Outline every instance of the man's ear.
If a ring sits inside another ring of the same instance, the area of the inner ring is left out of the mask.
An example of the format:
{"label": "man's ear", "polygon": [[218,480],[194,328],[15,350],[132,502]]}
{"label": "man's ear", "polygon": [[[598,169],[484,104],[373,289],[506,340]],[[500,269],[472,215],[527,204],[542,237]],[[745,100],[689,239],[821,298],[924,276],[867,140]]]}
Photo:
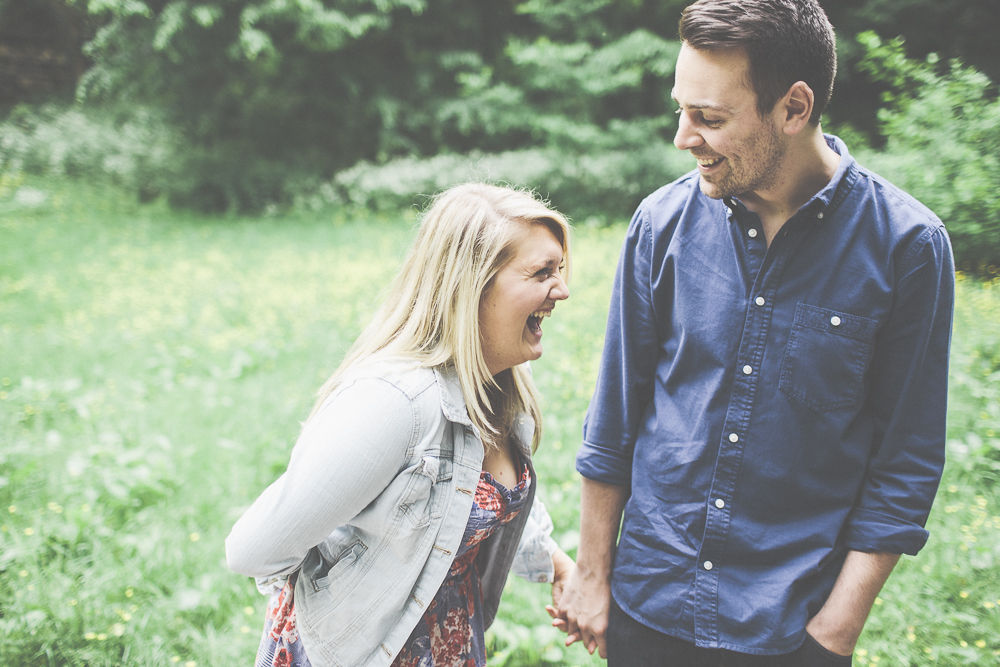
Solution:
{"label": "man's ear", "polygon": [[803,81],[798,81],[792,85],[783,97],[777,104],[781,114],[780,120],[782,124],[784,133],[791,136],[799,133],[808,123],[813,110],[815,101],[814,94],[810,87]]}

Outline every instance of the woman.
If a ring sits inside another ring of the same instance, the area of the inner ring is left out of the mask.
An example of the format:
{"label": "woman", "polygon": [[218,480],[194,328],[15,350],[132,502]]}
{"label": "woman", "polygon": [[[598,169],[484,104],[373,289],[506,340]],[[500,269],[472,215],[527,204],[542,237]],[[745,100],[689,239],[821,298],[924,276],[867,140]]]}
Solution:
{"label": "woman", "polygon": [[527,362],[541,356],[541,322],[568,293],[569,231],[565,218],[524,192],[472,183],[444,191],[425,215],[414,245],[384,305],[322,390],[293,450],[287,471],[265,490],[234,527],[225,544],[231,569],[257,578],[259,589],[271,595],[257,666],[354,665],[461,667],[485,665],[484,631],[492,622],[509,569],[532,581],[553,582],[554,600],[574,565],[549,537],[553,525],[541,503],[533,499],[537,484],[530,456],[539,443],[541,419]]}

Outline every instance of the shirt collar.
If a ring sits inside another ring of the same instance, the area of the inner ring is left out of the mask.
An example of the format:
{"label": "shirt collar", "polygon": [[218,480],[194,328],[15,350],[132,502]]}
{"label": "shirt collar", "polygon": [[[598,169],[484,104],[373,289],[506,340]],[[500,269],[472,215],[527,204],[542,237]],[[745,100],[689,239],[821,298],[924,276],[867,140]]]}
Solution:
{"label": "shirt collar", "polygon": [[833,135],[823,134],[829,147],[841,156],[840,161],[834,175],[825,187],[818,192],[803,208],[818,213],[822,211],[831,211],[837,208],[847,195],[857,177],[856,162],[850,154],[846,145],[840,138]]}

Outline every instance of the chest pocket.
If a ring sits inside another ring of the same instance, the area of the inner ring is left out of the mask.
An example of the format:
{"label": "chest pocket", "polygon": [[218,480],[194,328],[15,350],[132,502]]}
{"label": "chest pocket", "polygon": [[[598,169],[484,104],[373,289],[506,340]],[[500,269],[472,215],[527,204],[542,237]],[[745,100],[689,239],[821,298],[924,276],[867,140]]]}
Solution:
{"label": "chest pocket", "polygon": [[414,527],[425,527],[432,518],[440,518],[441,508],[445,493],[435,493],[435,485],[450,480],[452,465],[450,460],[432,456],[426,456],[398,476],[406,479],[406,486],[400,498],[398,509]]}
{"label": "chest pocket", "polygon": [[859,402],[862,393],[864,376],[869,362],[877,324],[876,320],[800,303],[797,308],[783,359],[779,383],[780,390],[812,410],[822,412],[853,406]]}

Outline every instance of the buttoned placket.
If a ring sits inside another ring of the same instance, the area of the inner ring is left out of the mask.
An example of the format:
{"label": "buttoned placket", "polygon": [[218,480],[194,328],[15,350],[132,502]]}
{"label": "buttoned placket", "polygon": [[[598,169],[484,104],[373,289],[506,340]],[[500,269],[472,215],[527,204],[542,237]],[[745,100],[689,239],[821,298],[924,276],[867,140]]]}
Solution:
{"label": "buttoned placket", "polygon": [[719,648],[718,609],[719,580],[725,574],[725,563],[722,559],[734,509],[733,500],[749,427],[753,403],[760,375],[759,371],[773,311],[774,297],[786,262],[807,232],[808,223],[818,217],[802,211],[786,223],[768,246],[763,235],[749,233],[760,229],[760,222],[756,214],[732,206],[728,216],[728,224],[739,225],[744,232],[738,235],[744,243],[743,279],[748,286],[744,322],[738,354],[733,370],[733,383],[712,484],[709,493],[705,530],[695,575],[695,638],[697,646]]}

